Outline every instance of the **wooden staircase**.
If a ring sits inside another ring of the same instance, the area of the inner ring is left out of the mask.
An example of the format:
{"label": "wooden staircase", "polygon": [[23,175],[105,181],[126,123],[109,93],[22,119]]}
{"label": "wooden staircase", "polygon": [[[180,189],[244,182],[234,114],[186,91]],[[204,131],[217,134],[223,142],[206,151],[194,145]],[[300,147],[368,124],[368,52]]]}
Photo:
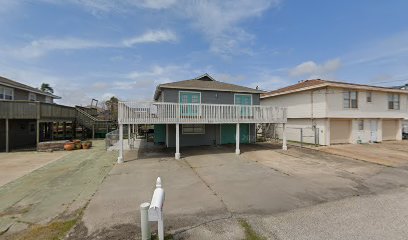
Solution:
{"label": "wooden staircase", "polygon": [[82,127],[83,131],[83,135],[94,138],[96,137],[100,138],[104,138],[106,134],[113,130],[117,128],[117,124],[113,121],[109,120],[103,120],[99,119],[82,109],[78,107],[76,107],[76,120],[78,125]]}

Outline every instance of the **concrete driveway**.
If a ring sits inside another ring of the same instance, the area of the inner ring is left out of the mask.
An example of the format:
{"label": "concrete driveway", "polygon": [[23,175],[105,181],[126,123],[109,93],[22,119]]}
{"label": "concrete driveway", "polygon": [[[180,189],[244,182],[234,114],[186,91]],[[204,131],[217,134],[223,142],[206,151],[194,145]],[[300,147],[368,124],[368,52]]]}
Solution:
{"label": "concrete driveway", "polygon": [[328,147],[323,147],[319,149],[325,152],[343,156],[369,162],[387,166],[396,167],[406,167],[408,170],[408,141],[404,140],[405,141],[386,141],[381,143],[369,144],[352,144],[336,145]]}
{"label": "concrete driveway", "polygon": [[0,153],[0,187],[35,170],[40,168],[63,157],[71,153],[64,151],[50,152],[31,152],[18,152],[4,153]]}
{"label": "concrete driveway", "polygon": [[161,175],[166,193],[165,212],[165,224],[166,232],[173,235],[174,239],[244,239],[246,230],[241,223],[242,218],[254,223],[256,219],[264,219],[256,229],[264,236],[279,239],[279,232],[271,232],[273,229],[267,227],[271,217],[298,209],[314,206],[360,195],[371,196],[392,190],[398,191],[408,186],[408,172],[403,169],[389,167],[308,149],[292,148],[287,151],[280,150],[269,144],[242,145],[242,154],[238,156],[234,154],[233,146],[189,148],[182,149],[183,159],[174,160],[172,151],[163,150],[127,152],[125,156],[128,161],[113,168],[86,209],[81,224],[75,227],[67,239],[112,239],[137,238],[139,234],[139,205],[143,202],[149,202],[153,191],[156,177]]}

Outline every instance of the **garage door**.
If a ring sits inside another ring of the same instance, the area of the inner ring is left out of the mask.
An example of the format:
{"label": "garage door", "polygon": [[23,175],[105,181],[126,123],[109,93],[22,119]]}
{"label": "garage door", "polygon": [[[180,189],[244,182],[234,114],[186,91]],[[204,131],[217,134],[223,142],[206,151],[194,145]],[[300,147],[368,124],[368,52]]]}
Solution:
{"label": "garage door", "polygon": [[331,120],[330,123],[330,143],[332,144],[349,143],[350,139],[351,127],[351,120],[339,120],[335,119],[337,120]]}
{"label": "garage door", "polygon": [[396,140],[396,137],[398,129],[398,120],[383,120],[382,131],[383,136],[383,140]]}

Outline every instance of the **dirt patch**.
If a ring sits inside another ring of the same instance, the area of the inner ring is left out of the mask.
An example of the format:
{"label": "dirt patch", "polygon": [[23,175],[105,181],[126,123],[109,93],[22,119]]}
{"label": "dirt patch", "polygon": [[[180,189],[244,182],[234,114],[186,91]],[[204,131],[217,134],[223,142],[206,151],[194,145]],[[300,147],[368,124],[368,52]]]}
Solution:
{"label": "dirt patch", "polygon": [[73,228],[66,238],[68,240],[81,240],[104,239],[116,240],[123,239],[139,239],[139,231],[137,230],[138,226],[131,224],[126,224],[116,225],[111,228],[102,230],[94,233],[88,236],[88,230],[85,226],[83,222],[81,222]]}
{"label": "dirt patch", "polygon": [[35,240],[39,239],[46,240],[51,240],[60,239],[64,238],[68,231],[74,226],[75,226],[78,221],[82,216],[82,210],[81,210],[69,216],[63,218],[61,217],[52,221],[46,225],[31,224],[30,227],[20,232],[5,236],[4,237],[5,240],[12,240],[16,239],[21,240]]}
{"label": "dirt patch", "polygon": [[266,238],[258,234],[252,227],[245,219],[240,219],[238,220],[241,226],[244,230],[245,234],[245,240],[266,240]]}
{"label": "dirt patch", "polygon": [[390,167],[399,167],[408,166],[408,159],[406,149],[408,146],[405,142],[395,142],[394,144],[391,142],[385,142],[387,143],[367,144],[352,144],[338,145],[327,147],[323,147],[319,148],[320,151],[363,161]]}

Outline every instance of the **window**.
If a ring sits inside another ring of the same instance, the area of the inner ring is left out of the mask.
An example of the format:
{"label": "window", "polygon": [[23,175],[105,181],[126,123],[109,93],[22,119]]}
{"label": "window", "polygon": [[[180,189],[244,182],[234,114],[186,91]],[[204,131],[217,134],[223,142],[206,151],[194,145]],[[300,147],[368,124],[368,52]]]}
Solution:
{"label": "window", "polygon": [[364,120],[358,120],[358,130],[362,131],[363,129],[364,131]]}
{"label": "window", "polygon": [[204,134],[205,132],[205,125],[203,124],[183,124],[182,127],[182,134]]}
{"label": "window", "polygon": [[367,92],[367,102],[372,102],[372,92]]}
{"label": "window", "polygon": [[5,87],[1,87],[0,85],[0,100],[13,100],[14,96],[13,97],[14,93],[12,88]]}
{"label": "window", "polygon": [[199,103],[200,102],[199,97],[199,95],[192,95],[192,103]]}
{"label": "window", "polygon": [[400,98],[399,94],[388,94],[388,109],[390,109],[399,110],[400,108]]}
{"label": "window", "polygon": [[45,101],[47,103],[52,103],[52,98],[48,96],[46,96]]}
{"label": "window", "polygon": [[188,103],[188,96],[186,95],[182,95],[181,102],[182,103]]}
{"label": "window", "polygon": [[356,91],[345,91],[343,94],[343,107],[346,108],[358,108],[358,92]]}
{"label": "window", "polygon": [[234,96],[235,100],[235,104],[238,105],[252,105],[252,96],[248,94],[235,94]]}
{"label": "window", "polygon": [[183,104],[180,109],[180,113],[182,117],[193,117],[200,116],[201,112],[201,106],[195,104],[199,104],[201,101],[201,94],[200,92],[180,91],[179,94],[179,99],[180,103],[184,103]]}
{"label": "window", "polygon": [[30,91],[28,99],[30,101],[36,101],[36,94],[35,93],[31,93]]}

